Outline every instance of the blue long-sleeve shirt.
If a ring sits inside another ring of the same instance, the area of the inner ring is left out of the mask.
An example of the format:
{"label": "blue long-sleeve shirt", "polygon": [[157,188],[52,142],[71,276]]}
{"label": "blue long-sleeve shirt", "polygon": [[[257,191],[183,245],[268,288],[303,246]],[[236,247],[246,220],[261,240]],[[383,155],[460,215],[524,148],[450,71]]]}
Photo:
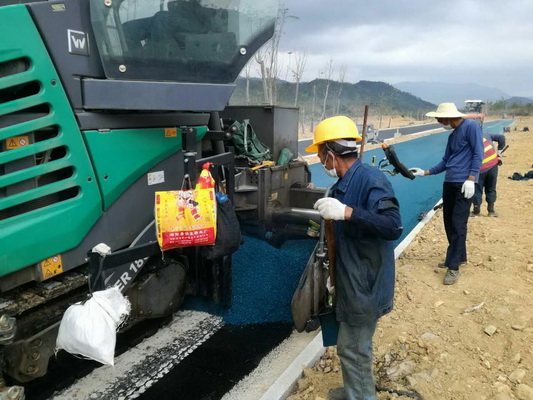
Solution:
{"label": "blue long-sleeve shirt", "polygon": [[332,196],[353,209],[350,220],[334,221],[334,236],[336,251],[336,283],[337,303],[336,307],[337,319],[344,322],[357,323],[367,319],[376,319],[392,310],[393,304],[395,273],[394,248],[392,240],[398,239],[403,231],[398,203],[390,183],[379,170],[357,160],[346,173],[332,188]]}
{"label": "blue long-sleeve shirt", "polygon": [[468,119],[464,119],[460,124],[449,136],[445,152],[441,161],[429,170],[430,175],[434,175],[446,171],[444,182],[464,182],[470,176],[474,176],[477,183],[483,156],[482,129],[476,121]]}

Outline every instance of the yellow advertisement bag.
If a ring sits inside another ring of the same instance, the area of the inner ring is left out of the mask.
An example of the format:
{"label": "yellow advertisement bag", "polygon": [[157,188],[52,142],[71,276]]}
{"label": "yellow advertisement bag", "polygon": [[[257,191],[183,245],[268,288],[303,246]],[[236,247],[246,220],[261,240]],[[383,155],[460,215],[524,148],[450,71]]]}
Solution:
{"label": "yellow advertisement bag", "polygon": [[163,251],[181,247],[213,245],[216,239],[216,216],[217,209],[214,188],[198,185],[195,189],[155,192],[155,218],[158,243]]}

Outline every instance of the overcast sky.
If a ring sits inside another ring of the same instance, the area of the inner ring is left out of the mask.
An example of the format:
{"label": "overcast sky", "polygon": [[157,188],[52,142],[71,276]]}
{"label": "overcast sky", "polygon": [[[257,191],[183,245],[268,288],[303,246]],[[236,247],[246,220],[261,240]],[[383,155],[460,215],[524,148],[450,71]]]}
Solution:
{"label": "overcast sky", "polygon": [[[317,77],[331,58],[335,69],[332,79],[338,80],[338,71],[341,64],[346,66],[346,81],[354,83],[360,80],[382,81],[392,84],[408,81],[418,82],[474,83],[500,89],[512,96],[524,96],[533,97],[533,0],[351,0],[283,0],[289,16],[286,21],[279,49],[285,54],[285,67],[296,52],[307,51],[307,64],[303,81],[308,81]],[[287,78],[284,71],[279,78]]]}

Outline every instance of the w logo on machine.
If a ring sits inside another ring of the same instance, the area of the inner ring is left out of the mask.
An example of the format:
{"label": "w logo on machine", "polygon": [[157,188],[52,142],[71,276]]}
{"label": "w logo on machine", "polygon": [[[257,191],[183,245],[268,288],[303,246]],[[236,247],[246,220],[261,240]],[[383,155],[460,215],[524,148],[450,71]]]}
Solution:
{"label": "w logo on machine", "polygon": [[84,55],[89,56],[89,43],[87,34],[85,32],[68,29],[67,31],[68,35],[68,47],[69,53],[74,54]]}

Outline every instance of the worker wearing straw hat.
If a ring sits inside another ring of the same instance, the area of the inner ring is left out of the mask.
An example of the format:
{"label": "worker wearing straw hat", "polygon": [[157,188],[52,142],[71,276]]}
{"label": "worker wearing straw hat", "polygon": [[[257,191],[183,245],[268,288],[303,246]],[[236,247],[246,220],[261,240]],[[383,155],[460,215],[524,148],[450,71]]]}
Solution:
{"label": "worker wearing straw hat", "polygon": [[428,112],[426,116],[433,117],[447,129],[451,129],[444,155],[441,161],[436,165],[428,170],[417,168],[411,169],[415,176],[435,175],[446,171],[443,187],[443,216],[445,229],[449,245],[444,263],[440,263],[439,267],[448,268],[444,278],[444,284],[450,285],[456,283],[460,274],[459,266],[467,261],[466,241],[468,220],[475,190],[475,184],[478,180],[481,165],[483,157],[482,130],[476,121],[462,118],[466,115],[458,111],[454,103],[441,103],[435,112]]}

